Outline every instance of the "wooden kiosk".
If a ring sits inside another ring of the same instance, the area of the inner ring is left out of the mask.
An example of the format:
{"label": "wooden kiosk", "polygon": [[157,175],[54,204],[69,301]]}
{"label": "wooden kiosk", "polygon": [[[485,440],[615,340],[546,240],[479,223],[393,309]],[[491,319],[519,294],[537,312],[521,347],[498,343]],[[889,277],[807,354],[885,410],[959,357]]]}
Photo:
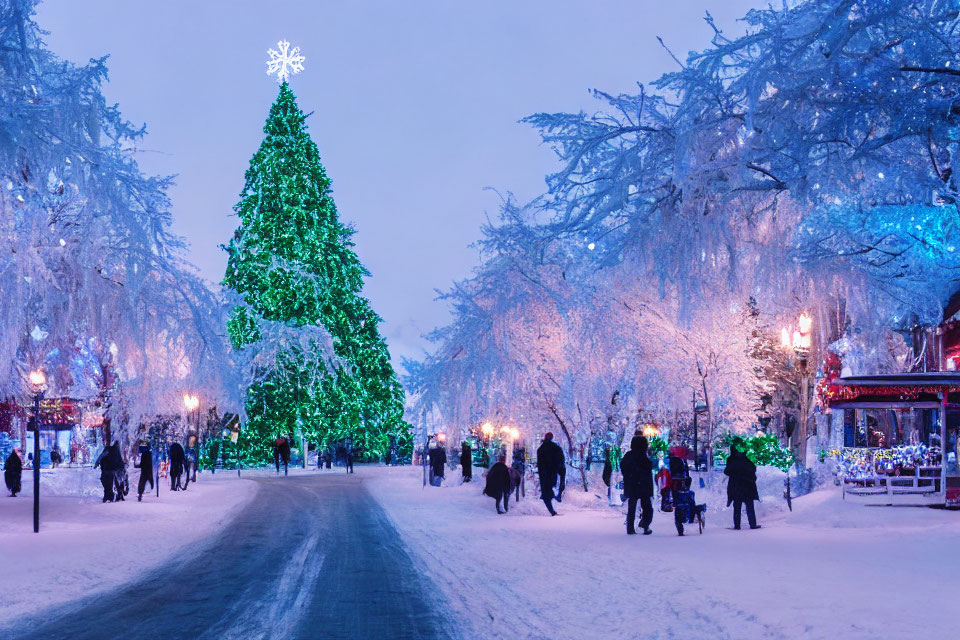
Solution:
{"label": "wooden kiosk", "polygon": [[958,427],[960,423],[960,372],[896,374],[839,378],[832,381],[827,400],[832,411],[842,416],[843,446],[837,451],[838,471],[845,499],[853,499],[867,504],[890,505],[896,504],[960,506],[960,467],[958,463]]}

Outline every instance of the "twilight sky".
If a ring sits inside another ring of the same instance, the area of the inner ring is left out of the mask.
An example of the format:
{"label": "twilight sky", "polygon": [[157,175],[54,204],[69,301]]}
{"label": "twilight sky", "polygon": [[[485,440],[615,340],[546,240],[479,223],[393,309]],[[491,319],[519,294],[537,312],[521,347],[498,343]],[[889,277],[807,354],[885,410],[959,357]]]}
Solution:
{"label": "twilight sky", "polygon": [[149,134],[137,159],[148,173],[179,174],[172,193],[174,230],[189,239],[191,260],[206,278],[217,283],[223,274],[225,255],[217,246],[228,240],[237,223],[232,214],[250,158],[262,140],[262,127],[277,90],[276,81],[265,74],[266,50],[286,38],[306,56],[305,70],[290,82],[303,110],[314,114],[307,122],[329,173],[341,218],[357,227],[357,254],[373,274],[364,291],[385,321],[383,329],[394,356],[420,357],[428,345],[421,335],[450,319],[434,292],[470,275],[478,256],[468,245],[477,239],[486,215],[496,217],[498,199],[487,185],[528,200],[544,189],[543,176],[556,168],[551,151],[518,119],[533,112],[595,110],[587,89],[634,92],[638,81],[648,82],[676,66],[655,40],[659,34],[679,57],[707,45],[712,31],[701,19],[707,9],[727,33],[741,33],[743,24],[735,22],[758,0],[487,0],[483,2],[359,0],[287,0],[270,3],[247,0],[45,0],[37,18],[54,53],[78,63],[110,53],[107,99],[118,103],[126,119],[147,124]]}

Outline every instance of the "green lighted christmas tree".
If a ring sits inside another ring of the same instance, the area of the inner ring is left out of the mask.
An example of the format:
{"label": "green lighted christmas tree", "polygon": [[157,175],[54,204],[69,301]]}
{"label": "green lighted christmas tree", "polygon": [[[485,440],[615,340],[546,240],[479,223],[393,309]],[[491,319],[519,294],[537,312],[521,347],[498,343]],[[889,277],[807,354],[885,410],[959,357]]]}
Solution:
{"label": "green lighted christmas tree", "polygon": [[227,247],[228,263],[223,284],[237,293],[242,301],[234,310],[227,327],[234,349],[263,349],[268,338],[263,328],[279,324],[292,331],[323,328],[331,337],[333,356],[317,342],[296,343],[280,348],[268,371],[249,386],[246,401],[247,422],[239,443],[247,464],[267,460],[275,437],[303,430],[310,440],[322,446],[349,439],[361,453],[381,455],[393,435],[404,448],[410,446],[409,427],[402,419],[404,396],[379,329],[380,320],[361,293],[364,277],[369,275],[353,250],[352,230],[340,222],[318,149],[307,133],[304,115],[285,79],[264,127],[265,138],[245,174],[245,186],[235,210],[241,223]]}

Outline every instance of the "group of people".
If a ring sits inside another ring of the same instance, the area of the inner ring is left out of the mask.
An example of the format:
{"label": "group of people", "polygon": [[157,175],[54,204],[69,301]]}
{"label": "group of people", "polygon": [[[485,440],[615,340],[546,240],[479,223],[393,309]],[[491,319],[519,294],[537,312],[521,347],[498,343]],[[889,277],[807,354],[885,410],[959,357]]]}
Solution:
{"label": "group of people", "polygon": [[[649,454],[649,443],[646,437],[637,435],[632,438],[630,448],[620,461],[624,495],[627,502],[626,530],[628,535],[637,535],[639,529],[645,536],[652,533],[651,525],[654,517],[654,463]],[[734,529],[739,530],[741,526],[742,510],[745,508],[750,529],[759,529],[754,504],[759,498],[756,480],[756,466],[747,456],[738,442],[733,442],[724,472],[728,478],[727,491],[727,506],[733,505]],[[565,484],[565,457],[562,449],[554,440],[553,433],[547,432],[537,452],[537,468],[540,484],[541,499],[552,517],[558,515],[552,501],[561,502]],[[505,457],[501,457],[488,471],[484,494],[495,499],[497,512],[501,514],[508,511],[510,494],[518,487],[522,474],[515,468],[507,467]],[[473,473],[469,445],[464,444],[461,456],[461,465],[464,483],[470,481]],[[433,449],[430,458],[432,475],[442,476],[445,455],[442,449]],[[679,534],[683,536],[683,526],[678,518],[677,527]],[[638,504],[640,511],[639,523],[637,519]]]}
{"label": "group of people", "polygon": [[[95,462],[94,468],[99,468],[101,473],[100,479],[104,492],[102,502],[122,501],[129,492],[129,484],[126,471],[126,464],[123,458],[119,441],[115,440],[112,445],[105,447]],[[170,491],[184,490],[190,481],[196,482],[197,467],[195,455],[190,457],[179,442],[175,442],[170,445],[168,455],[169,463]],[[133,466],[140,472],[137,484],[137,500],[141,501],[148,485],[151,491],[156,488],[154,476],[155,472],[152,449],[147,443],[140,443]]]}
{"label": "group of people", "polygon": [[[331,469],[335,459],[343,464],[347,473],[354,473],[354,453],[352,445],[339,444],[334,452],[327,448],[317,451],[317,469]],[[291,443],[293,439],[292,435],[278,436],[273,443],[273,451],[276,473],[279,474],[282,464],[284,476],[288,475],[291,461]]]}

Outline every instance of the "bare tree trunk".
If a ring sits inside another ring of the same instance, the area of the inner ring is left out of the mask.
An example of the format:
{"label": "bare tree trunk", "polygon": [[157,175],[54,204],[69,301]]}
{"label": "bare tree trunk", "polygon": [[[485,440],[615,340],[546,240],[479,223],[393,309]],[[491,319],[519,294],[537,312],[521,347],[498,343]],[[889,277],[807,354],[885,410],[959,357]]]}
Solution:
{"label": "bare tree trunk", "polygon": [[[568,459],[573,457],[574,450],[572,438],[568,429],[564,421],[560,415],[555,405],[550,404],[549,409],[556,419],[566,437],[568,445]],[[588,491],[588,482],[582,462],[579,468],[582,484],[584,492]]]}
{"label": "bare tree trunk", "polygon": [[[698,373],[700,373],[702,387],[706,408],[708,423],[706,433],[706,438],[705,449],[707,453],[707,470],[712,471],[714,463],[713,446],[713,436],[714,422],[712,410],[712,404],[706,381],[707,376],[703,372],[701,367],[698,363]],[[696,406],[693,410],[696,411]]]}

